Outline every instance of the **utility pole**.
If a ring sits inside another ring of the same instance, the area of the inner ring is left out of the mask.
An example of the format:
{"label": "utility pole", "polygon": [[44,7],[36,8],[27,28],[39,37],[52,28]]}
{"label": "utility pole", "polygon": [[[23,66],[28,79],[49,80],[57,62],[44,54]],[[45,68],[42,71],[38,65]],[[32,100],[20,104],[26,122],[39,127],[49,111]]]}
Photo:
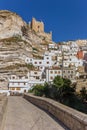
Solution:
{"label": "utility pole", "polygon": [[62,60],[62,79],[63,77],[63,65],[64,55],[62,46],[61,44],[61,48]]}

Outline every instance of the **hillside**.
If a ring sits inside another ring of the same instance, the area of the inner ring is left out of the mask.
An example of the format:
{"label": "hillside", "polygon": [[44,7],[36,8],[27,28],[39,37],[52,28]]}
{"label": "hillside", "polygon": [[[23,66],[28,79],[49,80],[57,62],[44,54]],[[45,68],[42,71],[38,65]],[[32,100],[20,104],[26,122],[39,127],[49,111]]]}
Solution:
{"label": "hillside", "polygon": [[[1,10],[0,13],[0,80],[2,85],[2,81],[6,81],[7,83],[8,76],[12,74],[25,75],[29,70],[29,66],[27,66],[25,62],[25,58],[28,57],[42,58],[43,54],[45,51],[49,43],[52,43],[52,40],[48,39],[49,38],[45,36],[47,35],[40,35],[30,28],[29,29],[29,25],[24,21],[23,20],[20,16],[15,13],[5,10]],[[42,34],[44,34],[43,32]]]}

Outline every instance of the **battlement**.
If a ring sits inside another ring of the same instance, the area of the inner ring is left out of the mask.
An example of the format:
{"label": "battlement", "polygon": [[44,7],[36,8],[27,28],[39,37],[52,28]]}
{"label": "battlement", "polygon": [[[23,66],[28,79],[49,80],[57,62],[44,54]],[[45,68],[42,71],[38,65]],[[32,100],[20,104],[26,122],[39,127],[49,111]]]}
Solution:
{"label": "battlement", "polygon": [[34,30],[36,32],[44,32],[44,24],[41,20],[41,22],[36,20],[35,18],[32,18],[32,20],[29,25],[29,28],[30,26],[31,30]]}
{"label": "battlement", "polygon": [[52,32],[48,33],[45,33],[44,30],[44,23],[42,21],[38,21],[34,18],[32,18],[32,20],[29,24],[29,28],[37,33],[37,35],[42,36],[50,40],[52,40]]}

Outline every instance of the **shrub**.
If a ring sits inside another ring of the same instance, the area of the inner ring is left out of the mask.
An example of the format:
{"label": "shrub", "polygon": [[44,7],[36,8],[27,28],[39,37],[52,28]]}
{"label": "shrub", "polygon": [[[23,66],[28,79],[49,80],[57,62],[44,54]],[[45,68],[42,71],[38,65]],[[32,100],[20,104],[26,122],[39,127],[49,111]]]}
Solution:
{"label": "shrub", "polygon": [[34,95],[39,96],[43,96],[44,94],[44,86],[42,85],[36,84],[38,85],[33,86],[32,92],[33,90]]}

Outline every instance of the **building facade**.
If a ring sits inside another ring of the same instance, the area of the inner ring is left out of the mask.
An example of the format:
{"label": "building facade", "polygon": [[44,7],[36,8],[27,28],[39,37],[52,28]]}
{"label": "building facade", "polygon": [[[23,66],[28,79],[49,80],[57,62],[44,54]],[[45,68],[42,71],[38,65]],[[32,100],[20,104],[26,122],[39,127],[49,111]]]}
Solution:
{"label": "building facade", "polygon": [[71,81],[75,81],[76,77],[76,72],[75,68],[62,68],[64,69],[57,67],[49,67],[51,68],[47,68],[46,71],[46,82],[52,82],[55,77],[58,76],[65,78],[67,78],[71,80]]}

